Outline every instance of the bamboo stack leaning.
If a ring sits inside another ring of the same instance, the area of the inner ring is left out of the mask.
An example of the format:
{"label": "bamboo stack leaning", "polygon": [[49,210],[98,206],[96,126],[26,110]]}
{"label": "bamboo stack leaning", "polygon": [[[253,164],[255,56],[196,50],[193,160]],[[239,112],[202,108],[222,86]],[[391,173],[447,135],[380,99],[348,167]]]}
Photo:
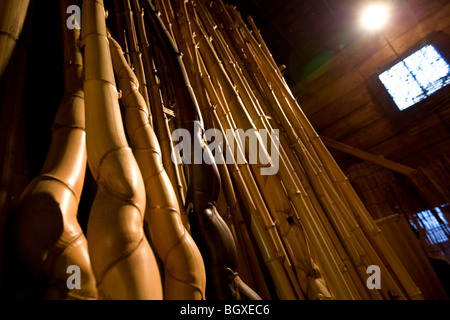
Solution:
{"label": "bamboo stack leaning", "polygon": [[[88,279],[86,297],[100,299],[254,299],[310,300],[333,299],[423,299],[422,294],[312,126],[288,86],[253,20],[244,21],[237,9],[220,0],[117,0],[112,3],[113,13],[108,15],[102,0],[83,0],[80,42],[75,41],[80,31],[64,31],[65,58],[72,63],[66,67],[66,99],[57,118],[55,122],[54,142],[41,175],[31,182],[23,197],[22,214],[34,215],[25,200],[35,194],[36,204],[51,200],[63,204],[58,213],[79,238],[76,249],[64,251],[68,258],[80,263]],[[90,210],[86,237],[75,220],[87,162],[98,188]],[[36,253],[54,248],[34,248],[23,241],[30,218],[25,218],[17,225],[23,229],[17,241],[25,251]],[[380,269],[382,286],[378,291],[367,286],[368,268],[375,265]],[[38,272],[49,269],[50,261],[43,267],[28,261],[29,266]],[[48,286],[49,297],[65,298]],[[66,194],[71,203],[56,200]],[[62,174],[53,171],[52,167],[64,169]],[[50,278],[60,281],[57,275],[48,274]],[[72,162],[67,159],[66,154],[72,154]]]}

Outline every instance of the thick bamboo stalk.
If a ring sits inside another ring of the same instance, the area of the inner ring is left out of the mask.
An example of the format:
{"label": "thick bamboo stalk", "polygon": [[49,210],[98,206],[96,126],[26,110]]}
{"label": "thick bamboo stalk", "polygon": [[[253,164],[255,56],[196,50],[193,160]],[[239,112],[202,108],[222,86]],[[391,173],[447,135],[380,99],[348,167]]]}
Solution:
{"label": "thick bamboo stalk", "polygon": [[138,90],[138,80],[126,62],[120,47],[114,39],[109,37],[114,67],[119,79],[120,88],[123,92],[122,101],[125,107],[125,118],[127,130],[132,147],[143,176],[147,195],[147,220],[152,240],[151,242],[164,266],[164,296],[165,300],[181,299],[185,300],[204,299],[206,281],[203,260],[197,246],[188,232],[183,226],[175,193],[162,164],[160,147],[155,134],[150,125],[147,108],[143,99]]}
{"label": "thick bamboo stalk", "polygon": [[103,1],[83,0],[82,41],[84,46],[86,121],[88,164],[98,185],[98,189],[90,213],[87,233],[92,264],[101,297],[113,299],[161,299],[163,295],[160,274],[156,259],[143,231],[143,221],[146,204],[144,183],[138,165],[126,140],[120,110],[107,37]]}
{"label": "thick bamboo stalk", "polygon": [[[15,236],[19,252],[30,270],[36,274],[40,273],[45,274],[46,280],[44,297],[50,299],[97,299],[96,281],[91,266],[86,239],[77,220],[77,212],[84,180],[86,165],[85,122],[84,116],[85,112],[82,71],[83,67],[82,55],[77,45],[79,34],[78,29],[70,30],[66,27],[66,8],[70,5],[70,1],[63,1],[61,5],[61,23],[64,41],[64,55],[65,63],[64,67],[65,83],[64,96],[58,110],[54,121],[52,133],[52,141],[43,167],[39,176],[33,179],[19,199],[17,220]],[[81,288],[77,290],[69,290],[66,283],[68,266],[75,265],[80,268],[81,275]]]}
{"label": "thick bamboo stalk", "polygon": [[0,2],[0,48],[3,48],[0,51],[0,77],[2,76],[9,62],[22,30],[28,10],[30,0],[5,0]]}

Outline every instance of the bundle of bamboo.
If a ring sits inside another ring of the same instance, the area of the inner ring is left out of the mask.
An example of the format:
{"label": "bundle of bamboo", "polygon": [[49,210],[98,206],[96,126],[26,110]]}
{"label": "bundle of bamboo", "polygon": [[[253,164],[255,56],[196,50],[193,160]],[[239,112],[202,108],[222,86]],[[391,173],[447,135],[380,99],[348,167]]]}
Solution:
{"label": "bundle of bamboo", "polygon": [[[236,9],[219,0],[114,1],[115,14],[107,20],[112,36],[107,36],[103,1],[83,0],[81,45],[84,49],[84,77],[87,161],[99,187],[90,213],[87,237],[90,260],[101,298],[184,299],[422,299],[421,293],[313,128],[291,92],[261,35],[251,19],[246,24]],[[382,287],[374,291],[367,285],[368,267],[379,266]],[[185,129],[189,138],[176,145],[177,129]],[[212,142],[207,129],[222,133]],[[181,148],[183,163],[173,161]]]}

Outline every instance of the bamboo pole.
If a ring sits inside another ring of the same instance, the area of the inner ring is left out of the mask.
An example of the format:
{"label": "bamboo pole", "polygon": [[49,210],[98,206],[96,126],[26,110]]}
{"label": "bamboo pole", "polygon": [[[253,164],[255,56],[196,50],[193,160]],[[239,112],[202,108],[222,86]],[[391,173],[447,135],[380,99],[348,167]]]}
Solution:
{"label": "bamboo pole", "polygon": [[[202,253],[206,262],[206,270],[209,281],[207,285],[207,293],[211,298],[220,299],[241,299],[244,295],[251,299],[260,299],[257,295],[241,281],[236,272],[236,249],[231,232],[217,211],[215,204],[220,191],[220,177],[213,156],[204,141],[203,132],[203,122],[199,106],[191,86],[183,61],[176,44],[170,36],[161,19],[150,2],[145,2],[146,7],[150,14],[149,19],[155,31],[162,49],[168,54],[167,62],[170,69],[180,117],[184,128],[189,132],[191,141],[190,161],[187,165],[189,172],[189,193],[191,205],[190,222],[192,234]],[[201,148],[201,156],[209,159],[204,163],[198,163],[198,152],[197,147]]]}
{"label": "bamboo pole", "polygon": [[[85,111],[82,74],[83,66],[82,55],[77,45],[79,34],[78,29],[70,30],[66,27],[66,9],[73,1],[62,1],[60,7],[60,12],[64,43],[64,70],[65,82],[64,95],[56,114],[52,129],[52,141],[44,164],[40,174],[31,181],[18,200],[18,207],[15,237],[19,253],[29,269],[36,275],[40,273],[45,274],[46,279],[44,293],[44,299],[97,299],[96,280],[93,273],[89,257],[87,242],[82,230],[77,220],[77,212],[84,180],[86,165],[85,124],[84,117]],[[68,266],[75,265],[80,268],[81,276],[81,285],[80,290],[69,290],[66,283]]]}
{"label": "bamboo pole", "polygon": [[[133,0],[134,10],[137,12],[136,18],[141,49],[143,53],[144,66],[147,77],[150,103],[150,110],[154,115],[155,119],[153,126],[161,148],[164,167],[174,188],[178,202],[180,208],[184,208],[185,197],[185,193],[178,168],[171,160],[171,156],[174,152],[170,133],[168,120],[164,111],[164,107],[162,98],[160,85],[157,81],[154,58],[155,53],[150,44],[147,35],[144,22],[144,12],[137,0]],[[183,210],[182,215],[182,220],[185,227],[190,230],[188,219]]]}
{"label": "bamboo pole", "polygon": [[[299,128],[303,129],[301,124],[299,127]],[[285,91],[288,92],[287,88]],[[273,74],[274,73],[270,74],[273,75]],[[326,165],[325,168],[327,168]],[[295,114],[294,117],[295,119]],[[336,195],[335,193],[334,195]],[[286,109],[287,109],[287,108],[286,107]],[[290,118],[291,118],[291,117],[290,116]],[[310,149],[311,149],[311,148],[310,147]]]}
{"label": "bamboo pole", "polygon": [[[288,111],[290,115],[289,119],[301,121],[301,125],[296,128],[301,134],[305,135],[306,139],[312,143],[317,154],[324,162],[323,166],[331,176],[334,185],[338,188],[335,192],[339,192],[344,197],[340,199],[346,202],[352,209],[360,220],[364,231],[367,232],[369,239],[372,240],[379,253],[386,257],[398,278],[404,287],[410,298],[421,298],[420,292],[413,282],[404,268],[382,235],[379,229],[375,226],[373,221],[340,169],[332,158],[315,131],[301,110],[289,89],[276,78],[276,72],[268,73],[280,95],[281,93],[285,103],[283,110]],[[292,113],[293,107],[291,106],[295,106],[295,114]]]}
{"label": "bamboo pole", "polygon": [[[252,175],[247,174],[244,176],[241,170],[245,166],[237,164],[234,158],[226,162],[227,163],[231,177],[235,183],[237,189],[235,193],[239,195],[244,207],[243,213],[245,214],[244,219],[248,228],[253,236],[276,288],[278,296],[282,299],[290,300],[298,298],[292,287],[286,268],[285,263],[287,259],[272,220],[265,204],[260,194]],[[202,80],[210,96],[214,101],[221,102],[216,105],[220,106],[226,102],[218,96],[204,65],[201,65]],[[225,127],[229,129],[232,127],[228,122],[228,114],[224,113],[220,107],[217,114],[215,109],[210,109],[219,127],[221,132],[225,132],[222,123],[221,118],[226,118],[224,125],[229,124]],[[238,145],[236,145],[236,150],[229,150],[230,153],[236,152],[242,155],[242,151]],[[224,147],[231,148],[226,136],[224,136]]]}
{"label": "bamboo pole", "polygon": [[[177,34],[184,34],[180,43],[186,51],[190,50],[191,77],[194,91],[197,92],[201,111],[207,128],[215,128],[214,119],[212,112],[212,107],[208,98],[203,84],[198,54],[198,49],[192,36],[192,31],[190,27],[190,19],[185,2],[175,1],[175,6],[178,16],[176,24],[180,30]],[[223,156],[222,161],[217,165],[221,181],[221,190],[225,197],[227,202],[230,206],[231,213],[237,227],[240,225],[238,221],[242,221],[242,213],[238,204],[233,188],[230,175]],[[242,233],[246,233],[246,229],[238,228],[239,231],[235,238],[236,245],[238,250],[247,238]],[[248,255],[253,259],[253,268],[257,276],[261,277],[261,272],[255,263],[252,245],[247,240],[248,246],[247,251]],[[259,286],[264,293],[268,289],[260,281]],[[236,242],[238,235],[242,243]],[[244,264],[248,263],[245,259]],[[240,268],[238,263],[237,268]]]}
{"label": "bamboo pole", "polygon": [[[29,183],[31,179],[29,164],[26,159],[27,155],[27,151],[25,147],[25,137],[23,107],[26,73],[29,60],[28,53],[29,52],[32,24],[35,14],[29,14],[24,24],[21,39],[17,44],[16,53],[12,55],[9,64],[10,67],[5,67],[5,72],[0,78],[2,89],[2,93],[0,97],[0,151],[2,155],[0,162],[0,259],[0,280],[2,285],[8,283],[10,277],[6,277],[7,271],[6,269],[13,264],[9,256],[10,251],[7,243],[11,239],[8,228],[9,222],[13,211],[15,199],[17,199]],[[33,2],[29,8],[29,12],[33,12],[34,7]]]}
{"label": "bamboo pole", "polygon": [[[240,120],[240,127],[247,129],[253,127],[253,125],[250,120],[248,120],[246,112],[241,115],[242,110],[246,110],[243,106],[241,101],[232,88],[231,82],[225,72],[222,68],[221,64],[213,62],[214,61],[213,57],[214,55],[211,51],[208,41],[203,37],[199,42],[202,54],[208,54],[209,66],[213,71],[214,75],[213,79],[222,77],[226,84],[224,88],[228,90],[227,99],[229,100],[230,106],[234,106],[234,110],[233,115],[240,116],[238,123]],[[341,290],[342,296],[347,296],[349,298],[347,286],[340,275],[336,272],[335,278],[340,284],[335,286],[337,291]],[[296,202],[298,207],[303,206],[302,199],[296,195],[300,195],[300,193],[293,189],[291,195],[293,199],[290,199]],[[233,83],[238,84],[238,77],[231,66],[228,70],[235,74],[234,81]],[[330,254],[326,257],[322,256],[323,261],[329,261]],[[251,105],[251,100],[247,97],[247,103]],[[329,269],[338,270],[337,266]],[[244,88],[238,92],[246,92]],[[281,168],[283,168],[283,164],[280,160]],[[317,248],[321,248],[320,244]]]}
{"label": "bamboo pole", "polygon": [[[128,37],[129,50],[133,64],[135,74],[139,82],[139,91],[144,99],[147,108],[149,108],[150,104],[149,96],[148,92],[146,76],[145,77],[142,55],[141,50],[138,45],[136,30],[134,21],[133,16],[133,12],[131,8],[130,0],[123,0],[124,15],[127,28],[126,30]],[[148,113],[150,125],[153,121],[151,111]]]}
{"label": "bamboo pole", "polygon": [[92,264],[101,297],[109,299],[161,299],[163,295],[160,275],[156,259],[143,231],[143,222],[146,203],[144,183],[138,166],[126,139],[123,127],[106,31],[104,1],[83,0],[82,40],[84,51],[85,79],[84,83],[86,110],[86,131],[88,163],[92,173],[98,185],[98,190],[90,212],[87,235]]}
{"label": "bamboo pole", "polygon": [[15,48],[23,27],[28,10],[30,0],[5,0],[0,2],[0,48],[3,48],[0,52],[0,77],[2,76],[9,62]]}
{"label": "bamboo pole", "polygon": [[164,266],[164,298],[168,300],[179,299],[187,300],[204,299],[206,281],[203,260],[197,246],[188,232],[184,227],[181,220],[180,212],[174,191],[162,164],[160,147],[155,134],[150,125],[147,108],[144,99],[137,90],[139,81],[127,64],[119,44],[109,37],[114,67],[119,79],[120,87],[123,91],[122,100],[125,106],[125,116],[126,126],[133,150],[142,173],[147,193],[147,214],[146,219],[150,228],[151,242]]}

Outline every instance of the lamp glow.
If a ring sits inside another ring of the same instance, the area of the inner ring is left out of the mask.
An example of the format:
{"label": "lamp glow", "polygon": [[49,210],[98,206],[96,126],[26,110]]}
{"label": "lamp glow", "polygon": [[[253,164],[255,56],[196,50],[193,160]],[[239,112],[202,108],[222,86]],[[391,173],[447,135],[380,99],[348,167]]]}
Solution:
{"label": "lamp glow", "polygon": [[370,30],[377,30],[381,28],[386,22],[388,18],[388,10],[387,6],[382,5],[378,4],[374,4],[365,9],[362,16],[362,22],[365,27]]}

